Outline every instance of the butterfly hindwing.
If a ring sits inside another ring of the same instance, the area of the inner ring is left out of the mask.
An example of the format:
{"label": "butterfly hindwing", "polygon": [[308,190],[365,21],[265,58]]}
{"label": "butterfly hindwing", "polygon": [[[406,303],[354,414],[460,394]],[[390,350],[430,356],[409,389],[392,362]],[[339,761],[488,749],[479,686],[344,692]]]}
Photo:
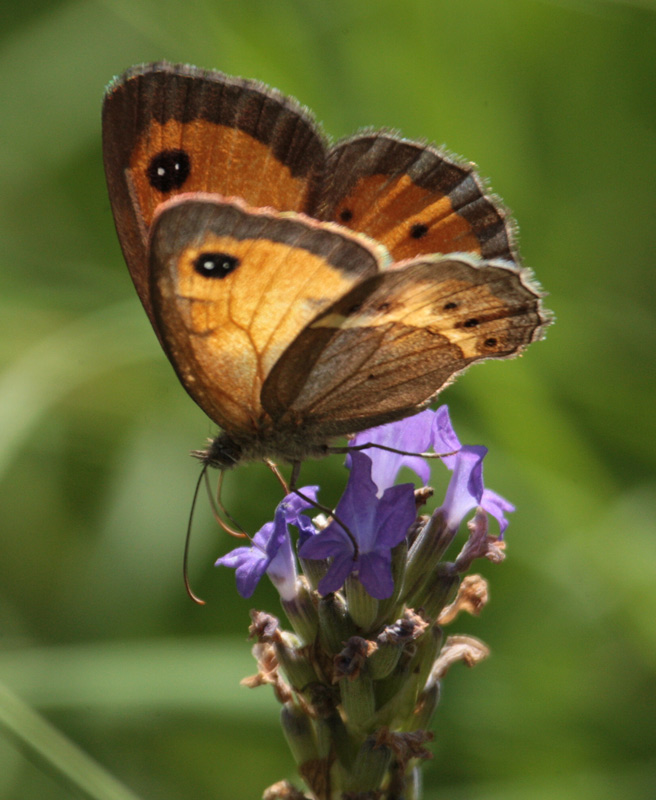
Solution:
{"label": "butterfly hindwing", "polygon": [[406,263],[364,280],[310,323],[283,354],[263,387],[263,404],[275,419],[292,416],[331,435],[352,431],[400,418],[423,406],[458,373],[475,361],[514,356],[533,340],[542,322],[539,294],[521,271],[509,264],[478,262],[468,256],[429,258]]}
{"label": "butterfly hindwing", "polygon": [[379,272],[386,254],[383,248],[356,234],[346,235],[334,225],[319,223],[301,215],[280,216],[272,212],[250,209],[239,201],[224,202],[211,195],[183,195],[164,204],[154,218],[150,251],[151,290],[156,323],[162,334],[164,347],[186,389],[209,416],[225,429],[245,433],[259,427],[263,413],[260,397],[262,386],[277,360],[308,323],[360,281]]}

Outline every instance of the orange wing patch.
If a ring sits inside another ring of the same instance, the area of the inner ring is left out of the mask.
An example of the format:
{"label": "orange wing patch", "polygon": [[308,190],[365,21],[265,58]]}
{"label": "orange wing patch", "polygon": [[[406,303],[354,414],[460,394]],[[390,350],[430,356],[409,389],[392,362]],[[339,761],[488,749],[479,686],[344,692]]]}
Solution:
{"label": "orange wing patch", "polygon": [[392,178],[382,173],[360,179],[346,197],[342,198],[335,210],[335,221],[362,232],[383,243],[396,261],[427,253],[469,252],[481,254],[481,246],[469,223],[454,210],[449,197],[416,185],[407,174]]}
{"label": "orange wing patch", "polygon": [[237,196],[254,206],[270,206],[280,210],[303,210],[307,202],[309,183],[307,177],[294,177],[289,167],[277,160],[269,147],[243,131],[203,120],[196,120],[183,125],[174,119],[162,124],[153,121],[135,146],[130,163],[130,177],[135,197],[146,227],[150,225],[156,208],[164,201],[183,192],[217,192],[224,196]]}

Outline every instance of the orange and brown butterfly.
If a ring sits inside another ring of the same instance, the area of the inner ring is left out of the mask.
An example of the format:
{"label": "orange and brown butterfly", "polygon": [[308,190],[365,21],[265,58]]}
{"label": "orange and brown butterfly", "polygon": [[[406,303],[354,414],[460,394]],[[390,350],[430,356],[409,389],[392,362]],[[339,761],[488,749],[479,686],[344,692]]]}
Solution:
{"label": "orange and brown butterfly", "polygon": [[223,431],[203,454],[205,463],[224,468],[245,459],[281,458],[293,462],[327,453],[330,439],[396,420],[422,409],[465,367],[482,359],[513,357],[541,335],[549,316],[541,307],[540,292],[518,260],[511,219],[499,200],[487,192],[472,164],[459,162],[441,151],[385,132],[358,134],[331,146],[307,110],[295,101],[259,83],[189,66],[158,63],[131,68],[108,87],[103,110],[103,150],[109,193],[119,238],[134,284],[163,347],[188,393]]}

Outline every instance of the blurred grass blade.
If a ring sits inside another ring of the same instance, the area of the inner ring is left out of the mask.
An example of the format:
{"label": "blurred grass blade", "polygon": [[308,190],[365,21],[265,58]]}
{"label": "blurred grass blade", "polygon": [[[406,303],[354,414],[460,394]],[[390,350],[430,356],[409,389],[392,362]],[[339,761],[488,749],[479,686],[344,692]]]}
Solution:
{"label": "blurred grass blade", "polygon": [[36,763],[52,774],[76,796],[90,800],[139,800],[138,796],[125,787],[42,717],[17,697],[4,685],[0,683],[0,725],[14,742]]}

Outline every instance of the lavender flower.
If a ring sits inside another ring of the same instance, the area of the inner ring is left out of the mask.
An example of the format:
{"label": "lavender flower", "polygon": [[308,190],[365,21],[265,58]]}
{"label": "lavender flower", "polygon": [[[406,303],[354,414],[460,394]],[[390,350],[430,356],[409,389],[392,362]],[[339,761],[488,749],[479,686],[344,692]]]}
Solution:
{"label": "lavender flower", "polygon": [[[296,595],[297,570],[288,527],[291,523],[308,534],[312,524],[308,517],[300,513],[313,505],[292,492],[285,497],[277,507],[273,522],[267,522],[255,535],[250,546],[239,547],[217,560],[214,565],[235,568],[237,588],[242,597],[249,599],[262,577],[266,572],[284,600],[292,600]],[[315,502],[319,486],[303,487],[302,493]]]}
{"label": "lavender flower", "polygon": [[[481,446],[463,446],[453,428],[447,405],[442,405],[435,411],[428,409],[410,418],[371,429],[357,434],[351,442],[351,446],[361,446],[365,444],[382,445],[411,453],[424,453],[431,449],[453,473],[442,509],[447,516],[449,527],[456,531],[468,512],[479,506],[496,518],[502,534],[509,525],[504,513],[515,511],[514,506],[498,494],[484,487],[482,463],[488,449]],[[404,466],[413,470],[423,482],[427,483],[430,476],[430,468],[426,459],[416,455],[402,455],[373,447],[367,451],[372,461],[372,477],[380,493],[394,484],[400,470]]]}
{"label": "lavender flower", "polygon": [[306,559],[333,559],[330,568],[318,587],[320,595],[339,590],[351,573],[356,573],[363,586],[372,597],[382,599],[391,595],[394,588],[391,571],[391,550],[404,539],[416,516],[413,484],[405,484],[388,488],[378,498],[376,485],[372,479],[372,458],[361,452],[355,451],[350,454],[351,471],[345,491],[336,508],[336,519],[325,529],[305,541],[299,549],[299,555]]}

